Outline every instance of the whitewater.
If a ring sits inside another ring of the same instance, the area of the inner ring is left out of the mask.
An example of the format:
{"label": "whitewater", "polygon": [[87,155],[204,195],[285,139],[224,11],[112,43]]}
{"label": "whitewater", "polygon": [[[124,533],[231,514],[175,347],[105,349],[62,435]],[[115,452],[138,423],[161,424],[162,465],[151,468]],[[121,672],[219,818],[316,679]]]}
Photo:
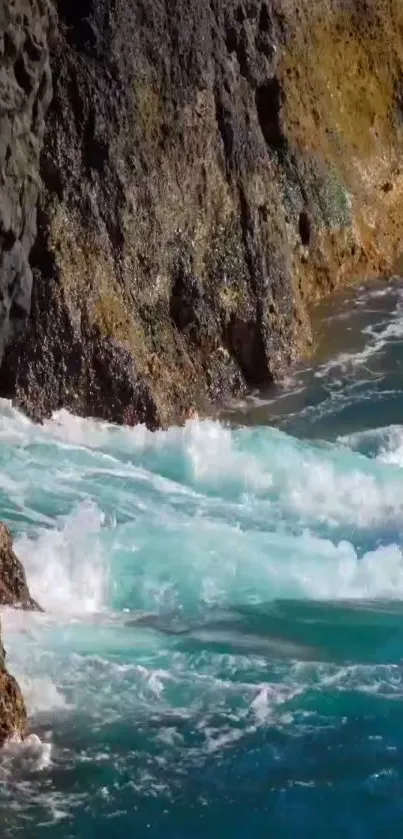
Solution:
{"label": "whitewater", "polygon": [[403,826],[403,552],[403,283],[397,277],[387,285],[362,289],[317,311],[318,350],[313,364],[296,369],[289,381],[271,393],[254,396],[213,419],[189,421],[184,427],[150,434],[144,427],[122,428],[60,412],[42,426],[36,426],[5,401],[0,403],[0,515],[16,536],[16,551],[24,563],[31,592],[46,611],[39,615],[4,609],[1,616],[9,668],[18,678],[26,700],[33,739],[8,745],[0,755],[0,836],[28,839],[118,839],[131,836],[154,839],[231,839],[343,837],[401,837]]}

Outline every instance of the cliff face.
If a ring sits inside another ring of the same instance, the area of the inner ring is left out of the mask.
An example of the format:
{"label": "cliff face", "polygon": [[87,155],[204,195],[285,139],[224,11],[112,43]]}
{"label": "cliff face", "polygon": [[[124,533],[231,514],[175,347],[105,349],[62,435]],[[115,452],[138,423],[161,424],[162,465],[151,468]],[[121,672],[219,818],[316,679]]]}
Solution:
{"label": "cliff face", "polygon": [[[0,1],[9,29],[23,33],[10,59],[5,53],[11,48],[4,32],[6,78],[12,65],[19,99],[12,98],[8,118],[12,126],[21,125],[22,156],[17,168],[15,142],[0,160],[4,194],[20,195],[24,183],[24,226],[17,213],[1,221],[3,266],[13,260],[16,290],[1,334],[9,343],[0,375],[0,389],[39,419],[58,406],[131,424],[143,420],[151,427],[182,420],[194,408],[204,411],[251,386],[264,386],[275,380],[310,341],[308,302],[349,281],[391,271],[400,255],[403,229],[403,175],[399,166],[403,135],[403,7],[400,0],[60,0],[55,6],[32,0]],[[35,243],[36,169],[50,87],[47,51],[50,55],[54,91],[40,163],[41,190]],[[24,332],[19,331],[28,311],[30,278],[27,256],[35,276],[30,316]],[[17,9],[30,9],[17,26]],[[35,20],[35,49],[29,46]]]}
{"label": "cliff face", "polygon": [[0,358],[8,341],[20,333],[30,309],[32,274],[29,262],[30,252],[36,238],[36,211],[39,181],[39,160],[44,130],[44,115],[51,98],[50,69],[48,58],[48,21],[45,0],[1,0],[0,5]]}

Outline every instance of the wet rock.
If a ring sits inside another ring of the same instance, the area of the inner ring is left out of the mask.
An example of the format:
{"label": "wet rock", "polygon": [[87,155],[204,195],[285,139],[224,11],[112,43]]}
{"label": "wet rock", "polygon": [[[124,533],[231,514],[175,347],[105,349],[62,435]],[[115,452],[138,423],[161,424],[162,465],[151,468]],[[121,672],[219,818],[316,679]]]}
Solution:
{"label": "wet rock", "polygon": [[9,674],[5,664],[4,650],[0,650],[0,748],[7,739],[17,735],[24,736],[27,730],[27,715],[22,695],[19,687],[15,679]]}
{"label": "wet rock", "polygon": [[0,522],[0,605],[16,606],[28,610],[40,610],[39,606],[30,595],[26,580],[26,576],[22,564],[14,552],[13,547],[13,539],[11,533],[4,523]]}
{"label": "wet rock", "polygon": [[[13,550],[13,540],[10,532],[4,523],[0,522],[0,604],[31,610],[39,610],[39,606],[30,596],[23,567]],[[0,748],[6,740],[14,735],[24,736],[27,729],[27,715],[22,695],[17,682],[9,673],[6,666],[4,649],[0,639]]]}

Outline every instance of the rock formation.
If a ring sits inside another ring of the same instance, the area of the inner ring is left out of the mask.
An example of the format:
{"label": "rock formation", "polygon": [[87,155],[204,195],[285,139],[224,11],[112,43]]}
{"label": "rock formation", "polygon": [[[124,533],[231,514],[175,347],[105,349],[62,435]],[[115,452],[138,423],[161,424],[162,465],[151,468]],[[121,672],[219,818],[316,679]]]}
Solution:
{"label": "rock formation", "polygon": [[30,610],[40,610],[39,606],[31,597],[28,588],[24,569],[20,561],[13,550],[13,541],[11,533],[4,523],[0,522],[0,605],[17,606],[23,609]]}
{"label": "rock formation", "polygon": [[17,734],[21,736],[25,736],[27,729],[27,715],[22,695],[19,687],[16,681],[9,673],[5,664],[5,655],[4,650],[1,646],[0,651],[0,746],[2,746],[7,739]]}
{"label": "rock formation", "polygon": [[[2,124],[0,154],[1,345],[8,344],[0,375],[0,390],[39,420],[58,406],[120,422],[145,422],[151,428],[183,420],[193,410],[204,412],[250,387],[265,387],[280,376],[295,357],[310,346],[309,303],[341,285],[372,275],[387,275],[399,263],[403,230],[403,176],[400,163],[403,135],[403,4],[398,0],[87,0],[0,0],[3,44],[0,102]],[[44,115],[50,101],[50,66],[54,91],[43,138]],[[32,269],[35,278],[28,321]]]}
{"label": "rock formation", "polygon": [[[5,525],[0,522],[0,604],[21,607],[25,609],[40,609],[34,600],[30,597],[23,567],[13,551],[13,543],[11,533]],[[5,660],[5,651],[0,641],[0,747],[7,738],[15,734],[25,735],[27,727],[27,716],[21,692],[17,683],[7,670]]]}

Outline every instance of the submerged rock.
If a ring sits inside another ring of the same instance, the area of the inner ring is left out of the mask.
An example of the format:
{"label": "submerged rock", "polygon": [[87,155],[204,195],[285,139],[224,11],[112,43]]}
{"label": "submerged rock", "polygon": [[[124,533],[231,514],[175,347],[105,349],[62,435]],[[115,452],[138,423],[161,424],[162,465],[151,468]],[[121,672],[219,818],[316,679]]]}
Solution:
{"label": "submerged rock", "polygon": [[[280,377],[298,354],[311,346],[308,304],[347,282],[392,271],[403,245],[403,179],[400,162],[403,143],[403,8],[400,0],[243,0],[61,0],[0,0],[5,49],[1,56],[5,128],[0,145],[0,278],[6,291],[0,345],[9,344],[0,375],[0,389],[38,421],[64,405],[77,413],[133,424],[143,421],[151,428],[187,419],[190,409],[202,413],[251,387],[264,387]],[[43,126],[50,95],[49,66],[53,77],[54,97]],[[7,132],[19,142],[6,142]],[[34,279],[31,306],[31,268]]]}

